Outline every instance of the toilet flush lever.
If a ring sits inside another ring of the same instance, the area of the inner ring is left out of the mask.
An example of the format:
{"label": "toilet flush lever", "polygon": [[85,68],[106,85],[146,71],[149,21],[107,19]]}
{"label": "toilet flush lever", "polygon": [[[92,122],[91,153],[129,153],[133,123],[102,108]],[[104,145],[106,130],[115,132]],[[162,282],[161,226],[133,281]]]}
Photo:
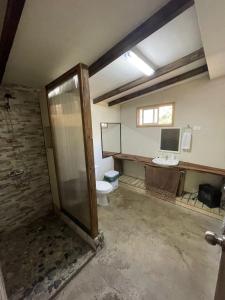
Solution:
{"label": "toilet flush lever", "polygon": [[209,244],[214,246],[217,245],[221,246],[224,251],[225,249],[225,236],[223,235],[220,237],[216,234],[215,233],[210,231],[206,231],[205,235],[205,239]]}

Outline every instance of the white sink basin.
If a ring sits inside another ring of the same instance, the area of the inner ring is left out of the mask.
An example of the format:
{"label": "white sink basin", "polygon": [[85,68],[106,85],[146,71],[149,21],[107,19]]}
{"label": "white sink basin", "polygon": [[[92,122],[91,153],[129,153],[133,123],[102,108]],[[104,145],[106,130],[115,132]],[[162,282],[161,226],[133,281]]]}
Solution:
{"label": "white sink basin", "polygon": [[170,158],[171,159],[162,158],[156,157],[158,158],[155,158],[151,161],[154,163],[161,166],[175,166],[179,164],[179,160]]}

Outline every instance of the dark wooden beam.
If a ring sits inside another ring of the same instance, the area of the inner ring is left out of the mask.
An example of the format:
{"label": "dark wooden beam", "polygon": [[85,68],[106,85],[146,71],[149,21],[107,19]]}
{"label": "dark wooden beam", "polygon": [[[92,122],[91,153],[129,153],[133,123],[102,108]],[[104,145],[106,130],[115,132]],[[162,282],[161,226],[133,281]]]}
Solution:
{"label": "dark wooden beam", "polygon": [[127,101],[137,97],[142,96],[151,92],[155,91],[173,84],[177,83],[195,76],[208,71],[208,69],[207,65],[203,65],[203,66],[197,68],[182,74],[176,76],[164,81],[151,86],[134,92],[119,98],[108,103],[109,106],[114,106],[112,105],[120,104]]}
{"label": "dark wooden beam", "polygon": [[13,43],[19,22],[23,9],[25,2],[25,0],[8,0],[3,26],[0,41],[0,83],[2,82],[2,78],[3,78],[6,66],[8,59]]}
{"label": "dark wooden beam", "polygon": [[126,52],[135,46],[140,42],[159,29],[194,4],[194,0],[171,0],[163,7],[154,14],[142,24],[124,38],[109,50],[96,61],[89,67],[89,76],[93,75],[112,62]]}
{"label": "dark wooden beam", "polygon": [[151,76],[144,76],[138,79],[123,85],[100,96],[94,99],[93,102],[95,104],[117,95],[123,92],[127,91],[140,85],[144,83],[150,82],[152,80],[166,74],[179,68],[183,67],[200,59],[205,57],[204,51],[203,48],[200,49],[190,54],[181,58],[174,62],[160,68],[156,70],[156,72]]}

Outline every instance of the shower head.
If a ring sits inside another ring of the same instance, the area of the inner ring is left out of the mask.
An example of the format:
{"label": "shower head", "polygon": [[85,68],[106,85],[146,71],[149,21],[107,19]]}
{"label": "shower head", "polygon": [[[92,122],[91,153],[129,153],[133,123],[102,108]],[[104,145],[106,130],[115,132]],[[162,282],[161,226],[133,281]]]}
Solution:
{"label": "shower head", "polygon": [[6,93],[4,96],[5,99],[15,99],[15,97],[13,97],[10,93]]}
{"label": "shower head", "polygon": [[10,109],[10,104],[9,100],[11,99],[15,99],[15,97],[13,97],[10,93],[6,93],[4,96],[4,97],[6,101],[4,107],[8,112]]}

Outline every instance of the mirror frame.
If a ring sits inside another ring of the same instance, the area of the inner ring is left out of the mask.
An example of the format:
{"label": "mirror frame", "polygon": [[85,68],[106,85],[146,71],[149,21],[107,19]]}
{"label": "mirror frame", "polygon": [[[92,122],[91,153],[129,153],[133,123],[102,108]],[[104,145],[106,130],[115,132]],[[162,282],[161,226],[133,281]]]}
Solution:
{"label": "mirror frame", "polygon": [[[122,145],[121,128],[121,123],[117,122],[100,122],[101,139],[101,143],[102,157],[103,159],[108,157],[113,156],[117,154],[120,154],[122,151]],[[113,152],[103,151],[103,141],[102,124],[106,124],[108,125],[110,124],[119,125],[120,135],[120,152]]]}

